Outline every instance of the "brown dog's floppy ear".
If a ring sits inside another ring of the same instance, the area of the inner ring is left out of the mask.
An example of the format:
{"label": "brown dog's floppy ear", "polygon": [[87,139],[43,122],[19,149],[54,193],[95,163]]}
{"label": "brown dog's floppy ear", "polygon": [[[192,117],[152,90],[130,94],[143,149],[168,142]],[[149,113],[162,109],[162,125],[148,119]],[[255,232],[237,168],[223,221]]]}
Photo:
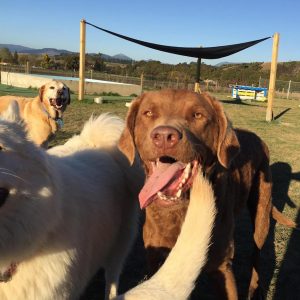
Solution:
{"label": "brown dog's floppy ear", "polygon": [[219,133],[217,145],[217,153],[218,159],[222,166],[229,169],[231,163],[238,154],[240,150],[240,144],[238,140],[237,136],[230,122],[225,114],[222,106],[219,101],[213,99],[213,105],[216,111],[218,120],[219,129]]}
{"label": "brown dog's floppy ear", "polygon": [[39,92],[39,98],[42,103],[43,101],[44,92],[45,88],[45,85],[44,85],[40,87]]}
{"label": "brown dog's floppy ear", "polygon": [[129,110],[127,114],[125,128],[122,133],[119,141],[118,146],[119,150],[127,157],[131,165],[133,164],[135,155],[135,151],[134,132],[135,122],[138,110],[140,105],[141,99],[141,97],[139,97],[134,100],[131,104]]}

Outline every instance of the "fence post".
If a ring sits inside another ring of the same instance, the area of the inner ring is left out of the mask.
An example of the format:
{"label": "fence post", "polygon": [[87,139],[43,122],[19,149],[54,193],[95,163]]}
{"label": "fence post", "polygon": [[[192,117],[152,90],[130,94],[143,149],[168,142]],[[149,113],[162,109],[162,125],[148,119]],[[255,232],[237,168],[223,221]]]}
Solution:
{"label": "fence post", "polygon": [[30,62],[28,61],[26,61],[26,66],[25,73],[28,74],[30,73]]}
{"label": "fence post", "polygon": [[83,100],[84,96],[85,75],[85,54],[86,34],[86,24],[84,19],[80,21],[80,57],[79,76],[79,85],[78,100]]}
{"label": "fence post", "polygon": [[201,93],[200,82],[200,74],[201,70],[200,72],[201,66],[201,59],[199,56],[197,62],[196,75],[194,88],[194,92],[199,93]]}
{"label": "fence post", "polygon": [[291,79],[289,82],[287,93],[287,99],[289,99],[290,90],[291,86]]}
{"label": "fence post", "polygon": [[276,77],[277,67],[278,50],[279,44],[279,33],[275,33],[273,37],[273,41],[272,58],[270,74],[269,90],[268,95],[268,104],[266,114],[266,121],[270,122],[271,121],[273,120],[273,111],[272,109],[275,92]]}
{"label": "fence post", "polygon": [[144,78],[144,72],[142,72],[141,75],[140,80],[141,90],[143,90]]}

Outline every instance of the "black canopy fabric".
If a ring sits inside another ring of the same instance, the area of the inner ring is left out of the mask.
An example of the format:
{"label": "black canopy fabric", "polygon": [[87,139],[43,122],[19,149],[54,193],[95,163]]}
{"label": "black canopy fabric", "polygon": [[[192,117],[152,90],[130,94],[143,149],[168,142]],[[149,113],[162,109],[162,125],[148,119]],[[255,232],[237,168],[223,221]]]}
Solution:
{"label": "black canopy fabric", "polygon": [[228,56],[238,52],[255,45],[270,38],[268,37],[256,40],[243,43],[222,46],[210,47],[181,47],[162,45],[157,44],[139,40],[126,36],[119,34],[97,26],[86,21],[85,23],[105,32],[118,37],[140,45],[157,50],[174,54],[191,57],[209,59],[216,59]]}

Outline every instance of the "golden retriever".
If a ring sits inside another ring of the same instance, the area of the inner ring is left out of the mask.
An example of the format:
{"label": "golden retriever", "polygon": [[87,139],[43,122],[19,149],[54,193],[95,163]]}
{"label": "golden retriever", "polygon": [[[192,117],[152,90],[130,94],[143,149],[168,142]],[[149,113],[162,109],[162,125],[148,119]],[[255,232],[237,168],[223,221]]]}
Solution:
{"label": "golden retriever", "polygon": [[49,141],[63,125],[63,113],[70,102],[70,90],[64,83],[53,80],[43,85],[39,90],[39,95],[34,98],[28,98],[10,95],[0,97],[0,113],[6,110],[12,100],[16,100],[19,105],[21,117],[25,120],[29,136],[37,145],[47,148]]}

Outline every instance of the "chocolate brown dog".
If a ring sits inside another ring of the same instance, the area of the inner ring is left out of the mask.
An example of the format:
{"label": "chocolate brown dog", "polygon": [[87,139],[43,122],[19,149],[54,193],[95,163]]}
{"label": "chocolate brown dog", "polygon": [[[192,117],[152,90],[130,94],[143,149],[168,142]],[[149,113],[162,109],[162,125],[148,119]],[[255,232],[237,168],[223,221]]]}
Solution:
{"label": "chocolate brown dog", "polygon": [[127,125],[120,139],[119,147],[132,163],[136,150],[144,163],[147,180],[140,194],[140,206],[146,209],[146,218],[143,230],[144,243],[151,271],[154,272],[164,260],[175,243],[185,216],[189,200],[189,190],[192,185],[195,171],[200,164],[213,185],[216,197],[217,215],[206,271],[210,273],[216,283],[220,299],[238,299],[234,275],[231,267],[234,251],[233,235],[235,215],[247,204],[253,224],[253,238],[256,246],[252,264],[253,270],[249,290],[250,299],[260,291],[258,284],[259,277],[257,269],[260,251],[267,237],[271,214],[278,222],[294,228],[295,223],[285,217],[271,204],[271,191],[272,187],[268,148],[258,136],[251,132],[239,129],[233,129],[223,110],[221,103],[207,93],[199,94],[183,90],[163,90],[145,93],[133,102],[127,116]]}

